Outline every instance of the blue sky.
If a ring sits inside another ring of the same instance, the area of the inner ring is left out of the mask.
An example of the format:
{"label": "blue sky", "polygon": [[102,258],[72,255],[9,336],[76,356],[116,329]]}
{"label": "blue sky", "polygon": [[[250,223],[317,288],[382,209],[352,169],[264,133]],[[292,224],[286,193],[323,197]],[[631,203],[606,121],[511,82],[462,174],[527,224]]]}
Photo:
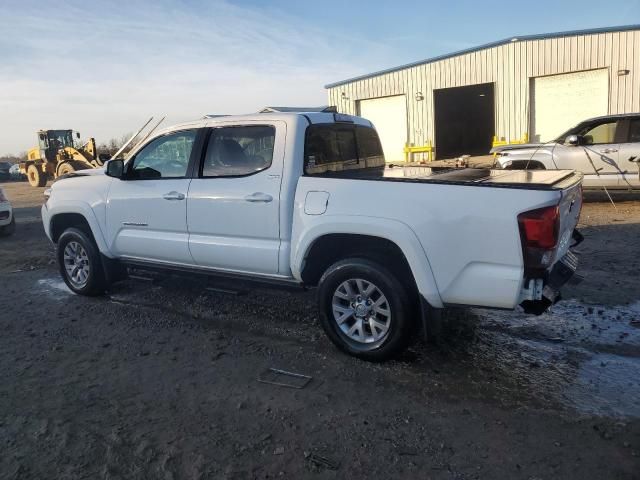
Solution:
{"label": "blue sky", "polygon": [[40,128],[73,128],[102,142],[132,131],[150,116],[168,115],[167,124],[199,117],[206,113],[241,113],[255,111],[266,105],[317,105],[326,103],[325,83],[518,35],[640,23],[640,0],[499,2],[495,1],[397,1],[393,2],[329,0],[312,2],[280,0],[266,1],[192,1],[158,0],[150,2],[103,0],[92,1],[62,0],[47,2],[0,0],[0,125],[0,154],[24,151],[35,143],[35,131]]}

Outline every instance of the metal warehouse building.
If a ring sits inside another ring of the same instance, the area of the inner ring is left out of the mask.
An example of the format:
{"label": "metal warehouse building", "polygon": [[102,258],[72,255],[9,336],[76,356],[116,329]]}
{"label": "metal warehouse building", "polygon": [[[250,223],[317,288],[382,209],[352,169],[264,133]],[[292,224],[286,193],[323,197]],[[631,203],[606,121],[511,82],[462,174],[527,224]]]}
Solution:
{"label": "metal warehouse building", "polygon": [[464,154],[479,155],[488,153],[494,140],[512,143],[527,141],[549,141],[580,121],[593,116],[640,111],[640,25],[516,37],[327,85],[330,105],[336,105],[339,112],[360,115],[372,120],[379,132],[387,161],[403,160],[405,144],[435,149],[435,158],[449,158]]}

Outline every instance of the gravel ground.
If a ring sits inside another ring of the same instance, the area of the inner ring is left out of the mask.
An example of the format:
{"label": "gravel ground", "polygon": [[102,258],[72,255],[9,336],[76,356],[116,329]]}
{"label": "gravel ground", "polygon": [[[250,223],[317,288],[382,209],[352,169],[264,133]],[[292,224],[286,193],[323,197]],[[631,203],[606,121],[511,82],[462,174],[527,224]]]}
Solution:
{"label": "gravel ground", "polygon": [[[235,285],[150,277],[122,282],[104,297],[91,299],[72,295],[59,277],[38,216],[43,190],[16,183],[3,185],[16,210],[16,236],[0,240],[0,407],[0,478],[107,478],[111,479],[260,478],[588,479],[640,479],[640,296],[634,282],[638,277],[638,260],[632,255],[640,245],[640,201],[621,195],[615,209],[596,194],[584,207],[580,227],[587,239],[580,248],[584,283],[566,290],[564,301],[542,317],[477,309],[449,311],[447,333],[437,348],[419,342],[398,361],[371,365],[340,354],[325,338],[315,318],[313,292],[297,294],[266,290],[244,291]],[[257,378],[270,366],[314,377],[305,388],[299,390],[261,383]]]}

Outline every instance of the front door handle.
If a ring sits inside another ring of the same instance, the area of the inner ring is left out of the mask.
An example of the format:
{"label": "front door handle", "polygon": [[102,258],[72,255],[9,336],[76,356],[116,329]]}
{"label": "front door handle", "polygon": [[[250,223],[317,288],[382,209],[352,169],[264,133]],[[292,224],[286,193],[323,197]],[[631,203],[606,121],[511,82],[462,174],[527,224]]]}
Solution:
{"label": "front door handle", "polygon": [[601,153],[614,153],[618,152],[618,149],[612,149],[614,148],[608,149],[610,148],[606,148],[602,150],[601,149]]}
{"label": "front door handle", "polygon": [[266,194],[262,192],[256,192],[252,194],[245,196],[244,199],[249,202],[255,203],[259,202],[268,203],[272,201],[273,197],[270,195]]}
{"label": "front door handle", "polygon": [[177,200],[184,200],[186,196],[182,193],[174,191],[172,191],[163,195],[164,200],[172,200],[170,201]]}

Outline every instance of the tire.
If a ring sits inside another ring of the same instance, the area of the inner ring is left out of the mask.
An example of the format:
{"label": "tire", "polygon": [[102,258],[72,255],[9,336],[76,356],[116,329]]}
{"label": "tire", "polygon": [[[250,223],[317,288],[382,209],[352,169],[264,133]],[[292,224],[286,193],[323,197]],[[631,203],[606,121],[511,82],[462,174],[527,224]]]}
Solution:
{"label": "tire", "polygon": [[27,176],[29,183],[32,187],[45,187],[47,180],[47,175],[40,170],[36,165],[32,164],[27,167]]}
{"label": "tire", "polygon": [[16,226],[15,221],[15,217],[12,213],[12,218],[10,223],[6,226],[0,227],[0,236],[4,237],[12,235],[15,231]]}
{"label": "tire", "polygon": [[57,174],[58,177],[71,173],[75,172],[76,170],[75,166],[70,162],[64,162],[58,167]]}
{"label": "tire", "polygon": [[406,289],[393,273],[386,268],[371,260],[360,258],[348,258],[334,264],[327,269],[320,280],[318,288],[318,304],[321,324],[329,339],[341,350],[351,355],[365,360],[378,362],[391,359],[407,347],[414,333],[416,324],[413,318],[411,305]]}
{"label": "tire", "polygon": [[94,240],[83,231],[76,228],[69,228],[63,232],[58,241],[56,255],[61,276],[69,288],[76,294],[87,296],[95,296],[103,294],[106,288],[106,280],[99,252]]}

